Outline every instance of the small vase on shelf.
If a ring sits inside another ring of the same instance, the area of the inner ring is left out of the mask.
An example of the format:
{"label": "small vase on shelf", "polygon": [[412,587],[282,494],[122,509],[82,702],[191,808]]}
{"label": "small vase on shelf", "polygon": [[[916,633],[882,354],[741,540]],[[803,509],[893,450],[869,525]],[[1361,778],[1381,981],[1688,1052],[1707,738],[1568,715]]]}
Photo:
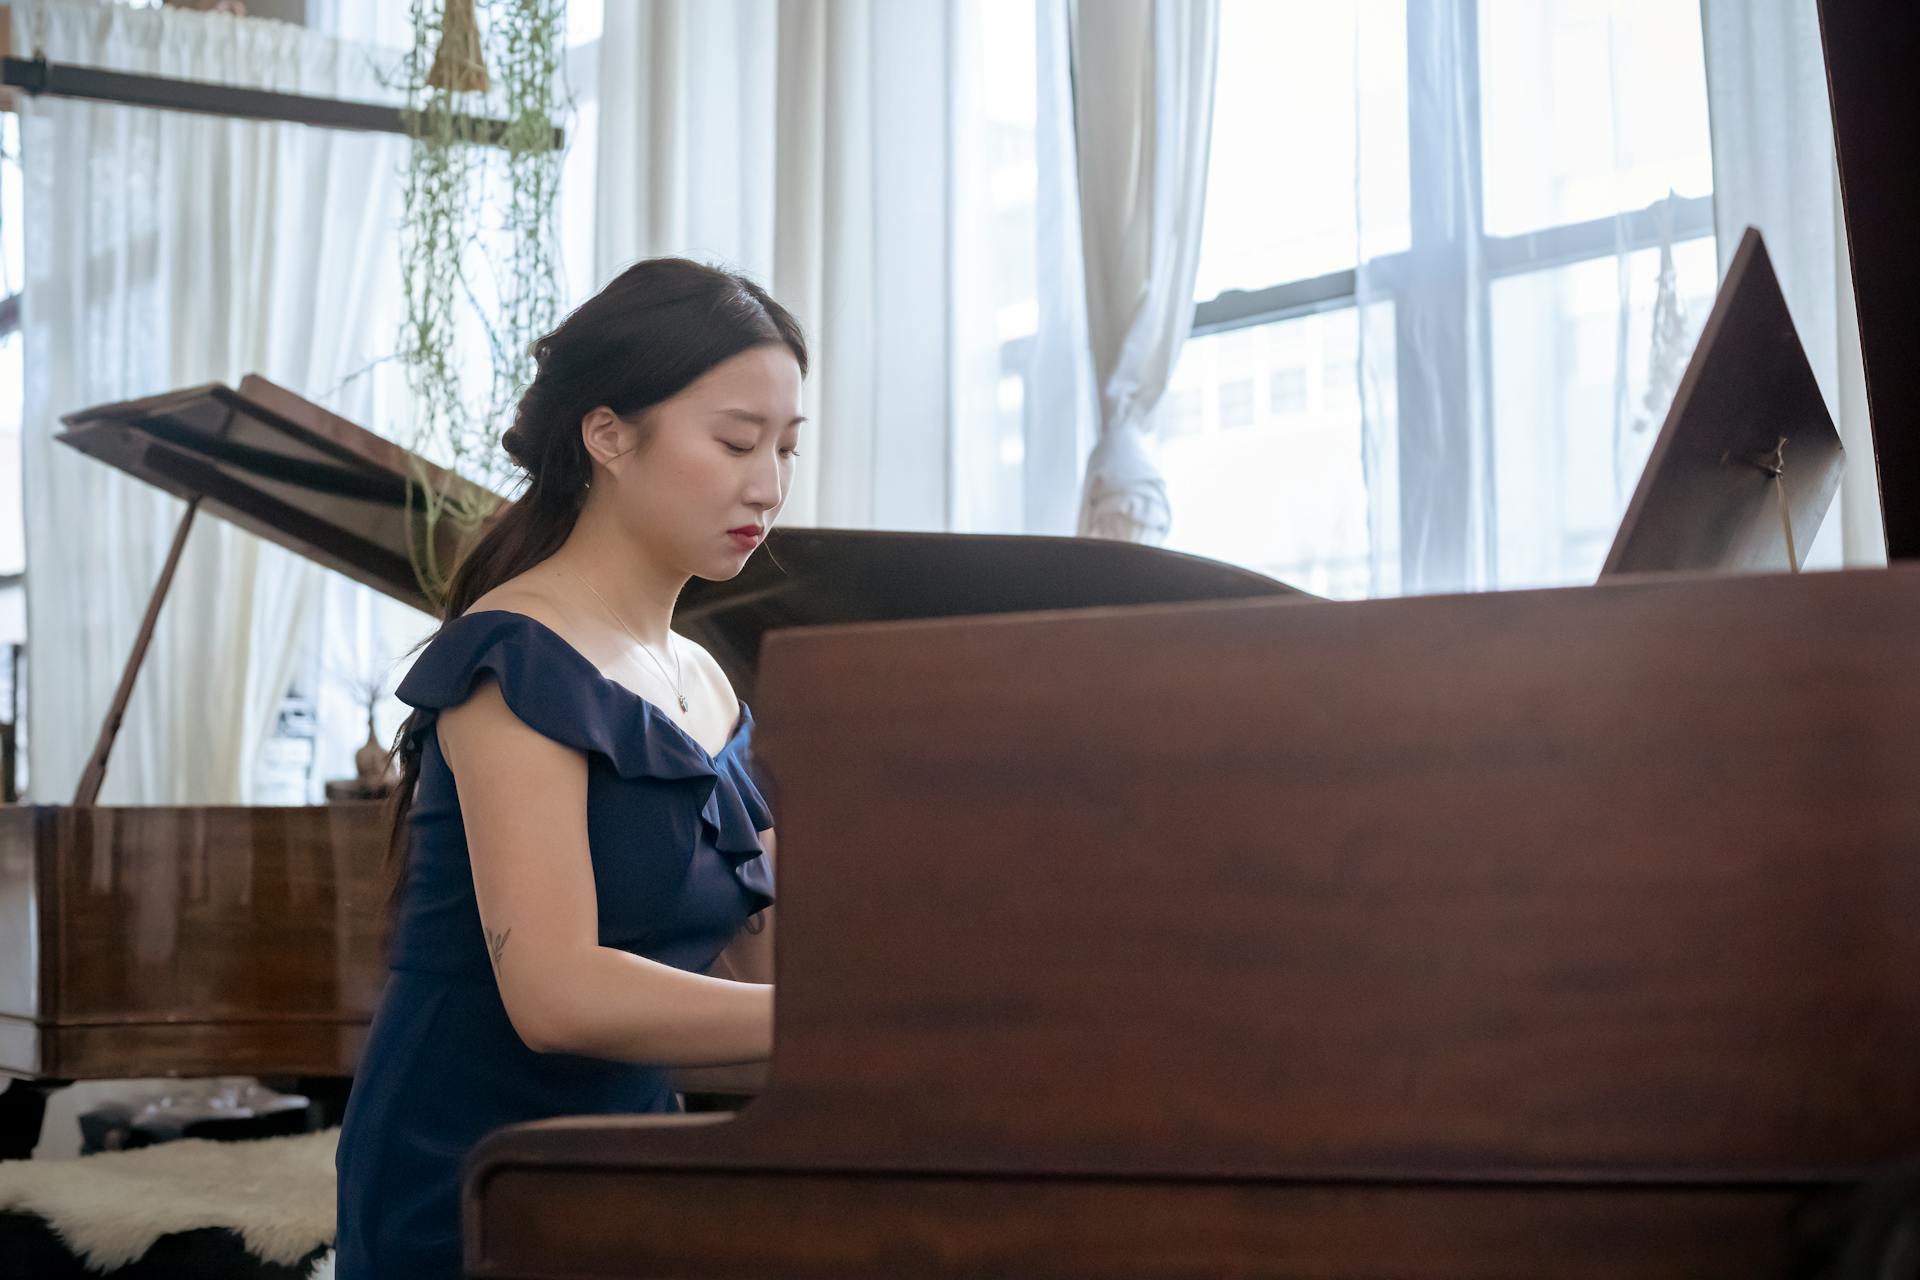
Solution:
{"label": "small vase on shelf", "polygon": [[327,782],[325,788],[328,801],[386,799],[398,779],[388,748],[381,743],[375,729],[373,708],[369,705],[367,717],[367,741],[355,751],[356,779]]}

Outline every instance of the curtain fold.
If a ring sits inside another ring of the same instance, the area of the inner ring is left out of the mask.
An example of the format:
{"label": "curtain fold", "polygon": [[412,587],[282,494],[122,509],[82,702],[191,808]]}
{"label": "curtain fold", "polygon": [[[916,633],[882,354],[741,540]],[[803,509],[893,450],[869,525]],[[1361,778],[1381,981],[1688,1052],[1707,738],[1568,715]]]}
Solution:
{"label": "curtain fold", "polygon": [[601,53],[600,182],[596,263],[602,281],[642,256],[686,255],[743,269],[764,284],[804,325],[815,357],[804,400],[812,424],[783,522],[939,530],[951,525],[949,271],[954,230],[950,216],[950,4],[945,0],[648,0],[609,6]]}
{"label": "curtain fold", "polygon": [[773,267],[776,61],[781,26],[778,0],[624,0],[607,6],[600,48],[599,107],[602,126],[597,142],[595,275],[602,281],[637,258],[676,252],[730,264],[766,281]]}
{"label": "curtain fold", "polygon": [[[793,524],[1069,534],[1078,526],[1083,465],[1097,432],[1088,333],[1067,0],[641,0],[610,6],[601,49],[596,273],[602,281],[638,257],[681,254],[742,268],[768,286],[805,324],[817,360],[804,394],[812,425],[784,519]],[[1158,19],[1171,28],[1192,29],[1196,17],[1173,4]],[[1167,72],[1182,94],[1192,97],[1191,73]],[[1162,216],[1162,241],[1177,238]]]}
{"label": "curtain fold", "polygon": [[1714,211],[1722,276],[1746,226],[1758,227],[1764,237],[1790,311],[1847,453],[1840,492],[1805,560],[1810,567],[1883,564],[1886,558],[1853,290],[1834,150],[1831,110],[1815,0],[1702,0],[1701,8],[1714,162]]}
{"label": "curtain fold", "polygon": [[1082,468],[1097,433],[1097,416],[1089,352],[1072,89],[1069,0],[1001,0],[952,5],[951,214],[949,410],[954,493],[951,526],[956,531],[1072,536],[1078,527]]}
{"label": "curtain fold", "polygon": [[[30,97],[21,101],[27,263],[22,312],[25,367],[22,443],[26,499],[32,791],[40,802],[65,802],[91,749],[182,510],[180,502],[54,442],[62,412],[257,372],[354,419],[368,422],[370,387],[349,377],[392,347],[392,332],[367,322],[392,282],[401,138]],[[322,569],[217,519],[197,520],[125,720],[100,799],[110,803],[246,803],[254,798],[254,766],[308,640]],[[67,63],[320,96],[378,100],[388,96],[367,51],[296,27],[193,12],[36,0],[12,6],[14,47]]]}
{"label": "curtain fold", "polygon": [[[1482,184],[1473,168],[1480,141],[1481,85],[1472,0],[1408,0],[1404,34],[1408,90],[1402,118],[1381,118],[1363,95],[1356,116],[1358,168],[1367,166],[1369,151],[1405,151],[1410,169],[1404,196],[1387,207],[1355,206],[1363,435],[1370,460],[1393,459],[1392,472],[1370,467],[1375,594],[1478,590],[1495,584],[1496,495],[1492,470],[1494,435],[1491,404],[1490,283],[1484,249]],[[1381,387],[1393,388],[1392,404],[1377,394]]]}
{"label": "curtain fold", "polygon": [[1204,205],[1219,24],[1219,0],[1102,0],[1076,8],[1072,42],[1080,212],[1085,259],[1088,337],[1099,398],[1100,434],[1086,465],[1079,523],[1080,534],[1158,544],[1172,525],[1165,484],[1148,450],[1155,413],[1191,327]]}

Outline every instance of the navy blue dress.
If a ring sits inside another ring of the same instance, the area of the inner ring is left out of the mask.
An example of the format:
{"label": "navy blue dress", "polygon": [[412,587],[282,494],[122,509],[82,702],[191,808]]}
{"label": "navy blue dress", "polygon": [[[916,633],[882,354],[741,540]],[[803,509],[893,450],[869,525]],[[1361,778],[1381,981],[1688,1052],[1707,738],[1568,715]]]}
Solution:
{"label": "navy blue dress", "polygon": [[411,817],[409,866],[389,958],[389,978],[355,1080],[338,1147],[337,1280],[457,1278],[461,1272],[459,1197],[464,1158],[482,1136],[499,1126],[563,1115],[677,1111],[667,1069],[531,1050],[518,1038],[503,1007],[484,942],[455,782],[433,731],[438,712],[462,703],[484,675],[497,681],[508,707],[533,730],[584,753],[589,766],[588,825],[601,943],[690,971],[706,971],[752,913],[772,904],[772,875],[757,834],[773,821],[751,774],[751,713],[743,706],[732,736],[715,758],[659,708],[607,677],[556,633],[524,614],[485,610],[451,620],[422,652],[396,694],[423,713],[415,740],[423,753]]}

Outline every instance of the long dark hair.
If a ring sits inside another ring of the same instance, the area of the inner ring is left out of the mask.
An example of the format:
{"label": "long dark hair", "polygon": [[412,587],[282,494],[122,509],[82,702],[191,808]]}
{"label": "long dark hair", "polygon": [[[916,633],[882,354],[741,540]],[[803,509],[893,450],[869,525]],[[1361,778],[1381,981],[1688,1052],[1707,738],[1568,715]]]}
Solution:
{"label": "long dark hair", "polygon": [[[809,354],[798,322],[757,284],[739,274],[679,258],[657,258],[634,263],[533,345],[537,373],[521,398],[501,445],[527,478],[523,490],[462,557],[450,580],[441,612],[442,625],[466,612],[485,593],[552,556],[571,533],[584,503],[592,463],[580,434],[584,417],[601,406],[626,419],[672,397],[720,363],[755,347],[781,345],[791,351],[805,376]],[[389,807],[389,901],[397,902],[405,878],[409,818],[422,757],[414,735],[424,717],[416,710],[402,724],[391,749],[400,773]]]}

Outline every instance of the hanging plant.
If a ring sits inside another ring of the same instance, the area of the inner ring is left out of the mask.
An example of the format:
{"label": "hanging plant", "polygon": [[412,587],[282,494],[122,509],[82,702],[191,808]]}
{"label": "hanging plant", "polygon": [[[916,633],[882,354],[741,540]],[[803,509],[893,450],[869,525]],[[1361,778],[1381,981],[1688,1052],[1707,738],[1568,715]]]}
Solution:
{"label": "hanging plant", "polygon": [[[406,311],[398,352],[407,372],[415,414],[408,447],[480,487],[444,490],[417,473],[410,488],[423,514],[421,538],[409,547],[415,576],[430,600],[440,603],[453,567],[446,548],[464,544],[488,518],[513,480],[513,467],[497,443],[512,406],[533,375],[532,342],[557,320],[559,289],[554,216],[562,155],[555,133],[568,105],[562,74],[566,0],[424,0],[412,0],[413,43],[403,66],[412,149],[405,180],[401,260]],[[461,536],[447,540],[441,523],[449,519]]]}

